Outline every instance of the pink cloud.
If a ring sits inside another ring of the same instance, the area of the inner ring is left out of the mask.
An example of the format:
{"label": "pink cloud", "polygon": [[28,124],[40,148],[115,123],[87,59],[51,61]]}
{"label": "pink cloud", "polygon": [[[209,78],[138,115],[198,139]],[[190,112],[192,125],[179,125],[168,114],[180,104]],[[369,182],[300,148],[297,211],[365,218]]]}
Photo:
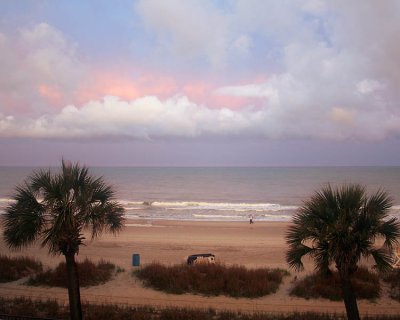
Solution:
{"label": "pink cloud", "polygon": [[[116,96],[122,99],[128,101],[147,96],[155,96],[161,99],[166,99],[175,95],[180,95],[187,96],[189,100],[197,104],[201,104],[213,109],[224,108],[228,108],[234,110],[249,106],[258,106],[260,103],[260,99],[246,97],[222,95],[215,91],[222,85],[216,81],[207,81],[207,79],[186,79],[184,80],[166,75],[147,72],[143,72],[139,77],[132,77],[113,71],[92,71],[87,79],[77,91],[76,98],[76,103],[83,104],[91,100],[98,100],[108,95]],[[251,80],[252,83],[257,82],[257,80]]]}
{"label": "pink cloud", "polygon": [[97,100],[108,95],[116,96],[124,100],[133,100],[141,97],[150,96],[156,96],[162,100],[175,95],[183,95],[188,97],[190,101],[201,104],[213,109],[220,108],[227,108],[235,110],[246,106],[259,104],[257,99],[242,97],[220,95],[214,91],[222,85],[216,81],[198,80],[189,79],[183,80],[166,75],[140,71],[141,75],[137,77],[133,77],[114,71],[95,70],[91,72],[87,79],[77,91],[76,100],[77,104],[83,104],[91,100]]}
{"label": "pink cloud", "polygon": [[171,95],[176,94],[177,86],[175,81],[173,78],[164,76],[158,76],[151,74],[146,74],[136,78],[131,78],[124,75],[121,75],[116,72],[104,71],[94,71],[88,76],[88,80],[77,90],[76,100],[80,103],[84,103],[90,100],[100,99],[105,96],[110,95],[119,97],[125,100],[132,100],[143,96],[154,95],[163,98]]}
{"label": "pink cloud", "polygon": [[[182,93],[188,96],[189,99],[197,103],[203,104],[211,108],[226,108],[236,110],[249,106],[254,106],[258,107],[262,102],[260,99],[247,97],[234,96],[222,95],[216,92],[217,89],[223,85],[220,83],[203,82],[191,82],[182,86]],[[258,77],[255,78],[250,80],[243,81],[243,84],[252,83],[260,83],[266,79]],[[236,86],[242,84],[236,82]]]}
{"label": "pink cloud", "polygon": [[45,99],[47,99],[50,104],[53,105],[60,105],[60,104],[62,100],[62,94],[58,87],[54,85],[42,84],[41,83],[38,87],[38,91],[39,95]]}

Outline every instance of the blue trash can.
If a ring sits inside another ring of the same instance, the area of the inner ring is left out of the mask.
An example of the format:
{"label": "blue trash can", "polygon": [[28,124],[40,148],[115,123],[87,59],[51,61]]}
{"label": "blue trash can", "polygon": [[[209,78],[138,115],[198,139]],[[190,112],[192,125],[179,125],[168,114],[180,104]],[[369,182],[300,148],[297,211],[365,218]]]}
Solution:
{"label": "blue trash can", "polygon": [[132,257],[132,265],[137,267],[140,266],[140,254],[133,254]]}

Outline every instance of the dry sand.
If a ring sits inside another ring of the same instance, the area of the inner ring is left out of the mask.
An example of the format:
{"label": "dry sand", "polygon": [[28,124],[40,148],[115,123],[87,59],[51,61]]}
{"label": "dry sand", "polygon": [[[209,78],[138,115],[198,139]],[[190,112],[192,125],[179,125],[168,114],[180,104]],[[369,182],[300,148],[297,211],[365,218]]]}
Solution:
{"label": "dry sand", "polygon": [[[245,222],[188,222],[166,221],[134,221],[127,221],[124,229],[117,237],[106,234],[82,247],[78,259],[89,258],[93,260],[106,259],[127,270],[117,275],[115,279],[103,285],[81,289],[82,300],[99,303],[116,303],[134,305],[177,306],[231,310],[277,312],[300,311],[311,311],[344,313],[344,306],[342,302],[333,302],[323,299],[314,299],[308,300],[292,297],[288,294],[293,281],[313,271],[312,262],[305,260],[306,270],[301,273],[291,272],[291,276],[286,278],[277,293],[261,298],[253,299],[221,297],[205,297],[198,295],[187,294],[181,295],[167,294],[143,287],[140,281],[131,276],[132,266],[132,253],[140,253],[141,265],[156,261],[168,264],[175,264],[184,262],[187,255],[198,253],[214,253],[218,261],[227,264],[240,264],[249,267],[278,267],[288,269],[285,260],[286,246],[284,236],[288,223],[278,222],[257,222],[252,225]],[[43,298],[55,298],[61,301],[67,301],[66,289],[57,288],[33,287],[22,285],[20,281],[0,285],[0,295],[9,297],[22,295]],[[384,284],[382,298],[374,302],[359,300],[359,309],[362,314],[400,314],[400,303],[388,298],[388,286]],[[64,259],[61,257],[48,256],[47,249],[39,246],[30,247],[20,252],[10,252],[1,239],[0,250],[2,254],[34,256],[47,265],[53,266]]]}

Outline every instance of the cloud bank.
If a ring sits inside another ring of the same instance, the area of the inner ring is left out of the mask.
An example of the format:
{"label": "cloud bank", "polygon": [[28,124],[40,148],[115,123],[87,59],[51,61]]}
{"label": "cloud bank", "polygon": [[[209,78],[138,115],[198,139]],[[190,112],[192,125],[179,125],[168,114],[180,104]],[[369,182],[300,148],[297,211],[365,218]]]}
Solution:
{"label": "cloud bank", "polygon": [[[60,30],[45,23],[19,29],[14,36],[0,32],[0,48],[2,55],[0,62],[0,132],[1,138],[86,139],[150,139],[169,138],[200,139],[213,137],[279,139],[315,139],[377,141],[400,138],[400,75],[398,64],[400,49],[397,39],[400,32],[400,2],[395,0],[378,1],[366,0],[342,1],[274,1],[240,0],[219,2],[208,0],[167,1],[147,0],[135,2],[135,14],[139,16],[143,25],[143,34],[156,41],[157,47],[149,58],[154,64],[166,62],[172,72],[162,86],[153,75],[148,82],[145,77],[118,78],[118,72],[98,77],[105,83],[96,81],[90,59],[83,59],[78,45]],[[247,79],[263,76],[263,81],[244,81],[243,73]],[[196,79],[198,69],[205,69]],[[217,78],[220,73],[228,75]]]}
{"label": "cloud bank", "polygon": [[[72,105],[63,108],[60,113],[45,115],[35,118],[18,118],[11,116],[0,116],[0,137],[7,137],[58,139],[116,139],[198,138],[216,137],[286,139],[291,138],[308,138],[341,140],[345,139],[380,140],[395,135],[400,135],[400,117],[386,116],[380,110],[363,115],[339,106],[316,112],[312,108],[305,110],[302,104],[304,100],[303,87],[289,78],[278,78],[277,89],[263,90],[270,100],[269,107],[258,110],[251,109],[243,110],[231,110],[227,108],[212,109],[194,103],[184,96],[175,96],[162,101],[153,96],[127,101],[121,100],[117,97],[109,96],[100,101],[92,101],[78,108]],[[290,89],[293,93],[289,96],[280,96],[279,90],[281,86],[286,90]],[[222,91],[232,91],[236,88],[223,88]],[[282,109],[282,105],[288,106],[292,109]],[[237,88],[240,93],[242,88]]]}

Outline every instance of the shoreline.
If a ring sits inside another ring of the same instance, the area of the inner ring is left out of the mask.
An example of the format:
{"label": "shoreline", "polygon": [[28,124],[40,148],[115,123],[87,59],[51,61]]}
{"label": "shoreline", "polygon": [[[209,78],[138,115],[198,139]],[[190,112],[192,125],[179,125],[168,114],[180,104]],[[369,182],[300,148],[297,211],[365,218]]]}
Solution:
{"label": "shoreline", "polygon": [[[82,260],[86,258],[96,261],[102,259],[109,260],[126,271],[116,275],[113,280],[102,285],[81,289],[82,301],[97,303],[110,303],[136,305],[151,305],[157,307],[166,307],[170,306],[250,312],[286,313],[293,311],[307,311],[335,313],[345,313],[344,302],[334,302],[324,299],[303,299],[290,296],[289,291],[296,276],[300,278],[313,271],[312,260],[304,260],[306,270],[300,273],[289,270],[285,261],[286,245],[284,236],[289,222],[257,221],[251,225],[247,222],[207,222],[156,220],[125,220],[128,225],[116,236],[104,234],[94,241],[86,241],[86,245],[81,247],[77,260]],[[155,261],[171,265],[185,262],[187,256],[194,253],[215,253],[217,261],[228,265],[239,264],[251,268],[265,267],[287,269],[292,274],[286,278],[276,293],[258,299],[234,298],[223,296],[211,297],[189,294],[178,295],[168,294],[143,287],[142,283],[131,275],[135,267],[132,267],[132,255],[136,253],[140,254],[141,265]],[[20,281],[0,284],[0,295],[9,297],[20,296],[45,299],[53,298],[63,302],[67,302],[67,290],[60,288],[32,287],[26,286]],[[383,285],[383,297],[374,302],[359,300],[360,314],[400,314],[400,303],[388,298],[386,285]],[[37,245],[29,247],[21,251],[9,251],[1,237],[0,244],[0,253],[14,256],[23,255],[32,256],[42,261],[44,265],[52,267],[63,261],[63,257],[48,255],[48,250]]]}

